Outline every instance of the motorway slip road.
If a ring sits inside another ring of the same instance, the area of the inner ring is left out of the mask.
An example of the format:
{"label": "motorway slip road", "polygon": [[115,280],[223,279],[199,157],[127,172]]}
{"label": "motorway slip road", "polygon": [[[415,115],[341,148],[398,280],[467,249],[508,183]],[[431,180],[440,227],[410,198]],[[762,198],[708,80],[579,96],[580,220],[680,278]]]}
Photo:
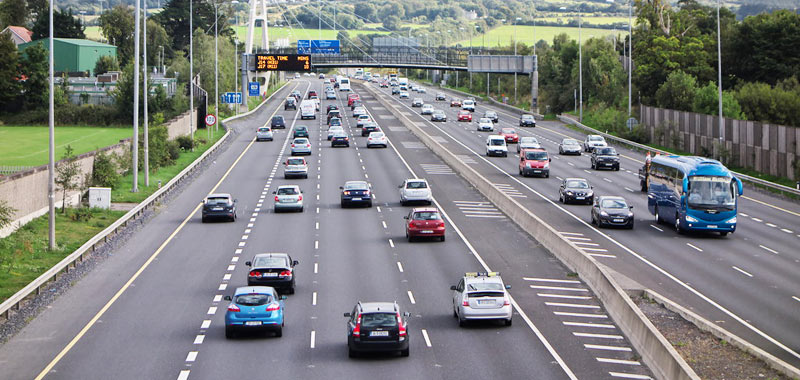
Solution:
{"label": "motorway slip road", "polygon": [[[219,379],[269,375],[276,378],[523,378],[535,374],[538,379],[582,379],[647,378],[651,376],[588,288],[423,146],[392,115],[372,113],[380,127],[389,134],[391,145],[385,149],[367,149],[341,99],[334,102],[347,113],[343,125],[354,143],[348,148],[331,148],[325,137],[324,118],[300,121],[297,111],[283,111],[282,100],[292,89],[322,91],[320,80],[295,80],[277,94],[256,117],[229,123],[236,133],[232,143],[213,163],[132,237],[128,243],[70,289],[0,349],[0,363],[7,378],[90,379]],[[224,314],[228,303],[221,298],[246,283],[246,261],[261,252],[288,252],[301,263],[296,269],[297,291],[286,300],[286,326],[281,338],[254,336],[231,340],[224,338]],[[357,301],[397,301],[404,311],[410,311],[410,357],[379,356],[348,359],[344,312],[350,312]],[[514,325],[477,323],[461,329],[452,315],[451,286],[467,271],[500,270],[515,302]],[[400,206],[396,187],[406,178],[416,176],[428,178],[438,205],[447,216],[447,241],[406,242],[403,217],[410,208]],[[288,156],[291,130],[298,125],[309,126],[313,146],[308,179],[283,180],[281,163]],[[200,223],[199,201],[210,192],[231,192],[237,200],[239,221],[232,223]],[[347,180],[368,180],[376,198],[372,208],[340,208],[339,187]],[[305,210],[301,213],[273,213],[271,192],[280,184],[299,184],[304,192]],[[274,114],[285,115],[288,129],[277,131],[273,142],[253,142],[255,130]],[[371,113],[381,111],[373,100],[365,99]]]}

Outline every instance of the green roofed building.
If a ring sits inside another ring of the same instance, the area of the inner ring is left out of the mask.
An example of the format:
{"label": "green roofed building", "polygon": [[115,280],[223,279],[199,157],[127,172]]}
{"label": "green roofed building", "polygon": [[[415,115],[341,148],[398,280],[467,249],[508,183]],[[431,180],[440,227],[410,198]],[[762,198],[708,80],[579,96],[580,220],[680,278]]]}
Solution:
{"label": "green roofed building", "polygon": [[[85,39],[55,38],[53,42],[54,48],[54,71],[59,72],[75,73],[80,72],[88,72],[90,77],[94,75],[93,70],[98,59],[102,56],[117,56],[117,47],[112,45],[107,44]],[[49,49],[49,38],[45,38],[27,43],[21,44],[18,47],[23,54],[25,49],[35,44],[42,44],[46,51]]]}

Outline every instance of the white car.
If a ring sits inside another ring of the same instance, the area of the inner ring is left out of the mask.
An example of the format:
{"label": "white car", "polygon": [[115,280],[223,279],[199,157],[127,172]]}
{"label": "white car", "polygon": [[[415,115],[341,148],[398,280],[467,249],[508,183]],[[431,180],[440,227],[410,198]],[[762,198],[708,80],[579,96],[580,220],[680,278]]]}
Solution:
{"label": "white car", "polygon": [[517,145],[517,150],[518,154],[522,149],[538,149],[542,148],[536,137],[528,136],[523,136],[525,137],[520,137],[519,142]]}
{"label": "white car", "polygon": [[481,273],[471,272],[464,275],[457,285],[451,286],[453,293],[453,314],[459,321],[459,326],[464,326],[468,320],[502,320],[506,326],[512,325],[512,308],[507,290],[512,287],[504,284],[498,272]]}
{"label": "white car", "polygon": [[399,95],[400,100],[401,99],[405,99],[409,98],[409,93],[406,91],[401,91]]}
{"label": "white car", "polygon": [[328,128],[327,139],[328,140],[330,141],[335,134],[340,133],[344,133],[344,130],[342,126],[338,125],[334,126],[332,126]]}
{"label": "white car", "polygon": [[421,109],[421,114],[424,115],[428,115],[433,113],[434,109],[433,105],[429,104],[424,104]]}
{"label": "white car", "polygon": [[433,200],[431,190],[429,185],[425,179],[413,178],[411,179],[406,179],[399,187],[400,191],[400,203],[404,206],[411,202],[421,202],[431,205]]}
{"label": "white car", "polygon": [[585,152],[591,152],[594,148],[601,147],[606,147],[607,143],[603,137],[599,135],[587,135],[583,143],[583,147]]}
{"label": "white car", "polygon": [[289,157],[284,163],[284,178],[287,179],[291,178],[296,177],[308,178],[308,165],[305,159],[301,157]]}
{"label": "white car", "polygon": [[362,128],[366,123],[371,122],[371,119],[369,115],[363,114],[358,116],[356,126],[358,128]]}
{"label": "white car", "polygon": [[472,112],[476,111],[475,110],[475,102],[472,100],[467,99],[462,102],[461,110],[468,110]]}
{"label": "white car", "polygon": [[494,132],[494,124],[490,119],[486,118],[480,118],[478,122],[477,131],[483,131]]}
{"label": "white car", "polygon": [[271,127],[267,126],[262,126],[257,129],[256,140],[257,141],[265,140],[270,141],[274,140],[273,139],[273,133]]}
{"label": "white car", "polygon": [[418,93],[425,93],[427,92],[425,88],[420,86],[420,87],[417,88]]}
{"label": "white car", "polygon": [[272,193],[275,195],[274,212],[278,212],[288,210],[293,210],[301,212],[303,211],[303,202],[302,191],[298,185],[281,185]]}
{"label": "white car", "polygon": [[573,139],[569,138],[564,138],[559,145],[559,154],[572,154],[581,155],[581,150],[582,148],[578,140]]}
{"label": "white car", "polygon": [[381,146],[385,148],[388,147],[388,140],[383,132],[371,132],[368,137],[367,144],[367,149],[375,146]]}
{"label": "white car", "polygon": [[498,156],[507,157],[508,153],[506,142],[504,136],[500,135],[491,135],[487,137],[486,144],[486,156]]}
{"label": "white car", "polygon": [[362,115],[366,115],[367,113],[365,107],[361,106],[357,106],[352,110],[353,117],[357,118],[361,116]]}

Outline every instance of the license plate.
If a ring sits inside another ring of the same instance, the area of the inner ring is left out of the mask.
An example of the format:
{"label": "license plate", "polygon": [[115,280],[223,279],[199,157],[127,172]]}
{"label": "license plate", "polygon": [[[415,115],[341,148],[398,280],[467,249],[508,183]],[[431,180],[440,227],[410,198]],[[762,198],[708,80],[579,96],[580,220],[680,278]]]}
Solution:
{"label": "license plate", "polygon": [[542,171],[540,170],[533,170],[534,173],[539,173]]}
{"label": "license plate", "polygon": [[481,305],[488,305],[493,304],[496,302],[493,300],[478,300],[478,304]]}
{"label": "license plate", "polygon": [[604,163],[605,166],[610,166],[613,164],[609,163]]}
{"label": "license plate", "polygon": [[582,200],[586,198],[584,197],[577,197],[574,199],[578,200]]}
{"label": "license plate", "polygon": [[624,221],[624,219],[613,219],[614,222],[620,223]]}
{"label": "license plate", "polygon": [[384,337],[389,336],[389,331],[371,331],[370,334],[371,337]]}
{"label": "license plate", "polygon": [[263,272],[262,277],[277,277],[278,275],[278,273],[264,273]]}
{"label": "license plate", "polygon": [[215,207],[211,209],[213,210],[211,211],[220,211],[224,209],[220,207]]}
{"label": "license plate", "polygon": [[245,326],[261,326],[262,324],[262,322],[260,321],[246,321],[245,324]]}
{"label": "license plate", "polygon": [[423,230],[419,232],[427,234],[433,233],[433,231],[431,230]]}
{"label": "license plate", "polygon": [[711,228],[718,228],[718,226],[716,225],[709,225],[706,227]]}
{"label": "license plate", "polygon": [[352,198],[353,201],[360,201],[363,199],[359,197],[357,198]]}

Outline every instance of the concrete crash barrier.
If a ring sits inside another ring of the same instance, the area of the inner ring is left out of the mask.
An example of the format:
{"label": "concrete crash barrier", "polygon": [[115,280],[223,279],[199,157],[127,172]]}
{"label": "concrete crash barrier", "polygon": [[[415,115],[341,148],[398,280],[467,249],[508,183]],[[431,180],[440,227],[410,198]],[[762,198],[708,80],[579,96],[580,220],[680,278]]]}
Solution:
{"label": "concrete crash barrier", "polygon": [[585,281],[601,301],[612,318],[642,357],[642,361],[649,367],[657,379],[666,380],[701,379],[645,316],[606,270],[600,267],[594,259],[580,251],[577,246],[562,237],[557,231],[515,200],[498,189],[492,183],[471,167],[465,164],[444,146],[433,139],[399,110],[395,104],[370,86],[363,86],[388,109],[393,109],[399,120],[429,148],[457,173],[469,182],[498,208],[530,235],[558,258],[571,270],[579,274],[580,278]]}

